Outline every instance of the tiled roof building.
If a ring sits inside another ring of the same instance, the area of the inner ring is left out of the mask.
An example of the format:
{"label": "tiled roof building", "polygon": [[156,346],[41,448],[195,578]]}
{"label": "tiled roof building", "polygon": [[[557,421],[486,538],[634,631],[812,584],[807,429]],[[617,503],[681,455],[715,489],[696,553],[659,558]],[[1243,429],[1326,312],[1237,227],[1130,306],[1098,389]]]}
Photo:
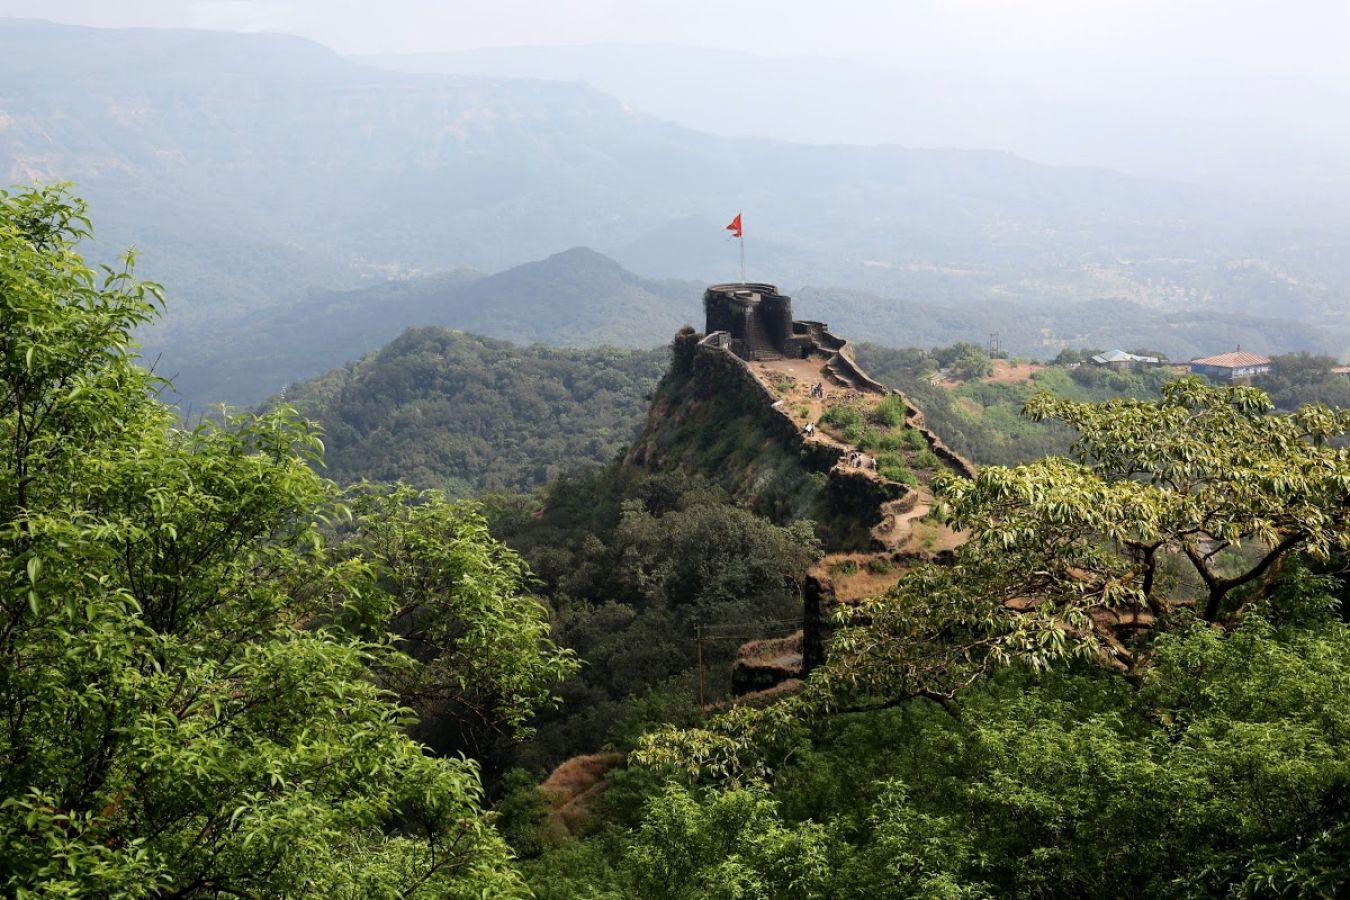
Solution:
{"label": "tiled roof building", "polygon": [[1235,351],[1214,356],[1193,360],[1190,365],[1191,372],[1204,375],[1215,380],[1237,381],[1269,372],[1271,360],[1266,357],[1239,349]]}

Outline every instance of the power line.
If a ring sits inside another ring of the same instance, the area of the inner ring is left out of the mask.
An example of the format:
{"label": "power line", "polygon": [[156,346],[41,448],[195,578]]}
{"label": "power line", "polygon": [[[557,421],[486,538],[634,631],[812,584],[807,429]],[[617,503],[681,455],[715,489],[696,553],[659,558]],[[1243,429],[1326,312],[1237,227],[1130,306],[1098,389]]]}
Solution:
{"label": "power line", "polygon": [[785,624],[800,624],[802,620],[798,617],[787,617],[783,618],[757,620],[747,622],[712,624],[703,624],[696,626],[708,630],[726,629],[743,630],[743,629]]}

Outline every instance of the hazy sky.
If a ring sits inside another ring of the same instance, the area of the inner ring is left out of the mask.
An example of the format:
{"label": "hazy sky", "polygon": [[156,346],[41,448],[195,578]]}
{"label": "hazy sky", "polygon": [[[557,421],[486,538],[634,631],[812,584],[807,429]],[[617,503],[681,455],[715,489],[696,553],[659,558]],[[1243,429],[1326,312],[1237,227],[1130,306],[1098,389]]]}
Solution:
{"label": "hazy sky", "polygon": [[653,42],[723,48],[743,48],[767,55],[819,55],[877,60],[896,55],[932,57],[948,53],[1070,53],[1142,61],[1154,58],[1212,60],[1259,71],[1350,78],[1350,0],[0,0],[0,14],[104,26],[133,25],[275,31],[308,36],[343,52],[418,52],[507,45],[609,42]]}

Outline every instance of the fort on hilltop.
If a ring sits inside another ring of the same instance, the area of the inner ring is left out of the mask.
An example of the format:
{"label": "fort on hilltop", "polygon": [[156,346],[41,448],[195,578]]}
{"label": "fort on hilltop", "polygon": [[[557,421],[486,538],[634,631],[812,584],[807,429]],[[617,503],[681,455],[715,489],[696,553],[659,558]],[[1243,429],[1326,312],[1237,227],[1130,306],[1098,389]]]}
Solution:
{"label": "fort on hilltop", "polygon": [[728,349],[744,360],[757,361],[790,358],[806,358],[819,347],[821,334],[827,329],[823,322],[794,321],[790,297],[779,293],[775,285],[755,283],[733,283],[710,286],[704,293],[704,304],[706,320],[705,334],[725,333],[729,342]]}
{"label": "fort on hilltop", "polygon": [[899,393],[874,380],[857,364],[848,341],[830,331],[824,322],[794,320],[791,299],[769,283],[715,284],[704,291],[705,331],[684,328],[674,339],[671,369],[656,394],[646,426],[625,455],[626,465],[698,471],[716,479],[740,499],[783,520],[813,519],[828,550],[858,554],[854,564],[880,554],[888,564],[932,556],[957,540],[942,524],[926,518],[934,503],[928,482],[942,470],[973,477],[974,465],[956,453],[926,425],[922,412]]}

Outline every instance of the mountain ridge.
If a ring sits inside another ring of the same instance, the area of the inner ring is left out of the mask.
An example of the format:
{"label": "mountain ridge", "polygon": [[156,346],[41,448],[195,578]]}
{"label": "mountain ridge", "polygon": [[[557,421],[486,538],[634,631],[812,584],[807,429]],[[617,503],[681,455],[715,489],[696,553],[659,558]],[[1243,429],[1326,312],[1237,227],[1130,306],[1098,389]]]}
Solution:
{"label": "mountain ridge", "polygon": [[[1092,169],[1042,166],[1004,152],[806,145],[776,139],[722,137],[663,122],[585,86],[503,78],[404,74],[355,63],[303,39],[204,32],[112,31],[28,23],[0,28],[0,166],[13,181],[74,178],[100,224],[96,255],[107,261],[127,245],[139,247],[142,267],[174,297],[164,321],[139,335],[165,371],[188,375],[229,352],[289,310],[307,310],[306,296],[445,269],[504,270],[578,245],[590,246],[645,277],[724,281],[736,277],[736,249],[722,227],[733,210],[746,209],[748,263],[752,275],[786,285],[825,284],[945,306],[985,302],[1055,306],[1106,295],[1247,317],[1277,308],[1281,316],[1321,324],[1343,313],[1350,275],[1339,248],[1350,232],[1312,229],[1282,214],[1198,189]],[[661,306],[639,292],[608,321],[617,331],[624,312],[628,333],[602,339],[647,340],[643,318],[661,319]],[[339,361],[329,358],[241,393],[198,397],[246,402],[301,374],[316,374]],[[555,338],[531,331],[538,313],[506,297],[516,339]],[[65,78],[44,77],[51,60],[72,61]],[[661,340],[679,323],[662,319]],[[483,318],[445,324],[480,327]]]}
{"label": "mountain ridge", "polygon": [[[469,269],[389,281],[349,291],[317,292],[290,306],[265,313],[231,329],[211,328],[209,346],[172,372],[180,395],[199,405],[230,399],[237,403],[257,402],[291,382],[316,376],[375,351],[410,327],[439,325],[521,345],[585,348],[612,346],[640,349],[664,346],[679,327],[700,322],[703,282],[643,278],[595,249],[576,247],[489,275]],[[1046,360],[1067,346],[1148,346],[1181,361],[1243,344],[1271,354],[1304,350],[1350,359],[1350,323],[1314,325],[1207,310],[1172,310],[1145,307],[1130,299],[1103,296],[1061,306],[985,302],[944,303],[810,285],[790,290],[799,316],[827,321],[844,333],[867,335],[868,340],[896,347],[937,347],[964,341],[983,343],[991,332],[999,332],[1002,347],[1012,354]]]}
{"label": "mountain ridge", "polygon": [[236,403],[256,402],[292,381],[313,377],[373,352],[412,326],[442,326],[524,346],[534,344],[579,348],[614,346],[643,349],[661,345],[696,312],[701,286],[690,282],[642,278],[593,250],[579,247],[490,274],[466,270],[392,281],[347,291],[314,293],[293,305],[272,311],[228,331],[214,331],[210,348],[176,371],[175,383],[180,395],[202,404],[233,398]]}

